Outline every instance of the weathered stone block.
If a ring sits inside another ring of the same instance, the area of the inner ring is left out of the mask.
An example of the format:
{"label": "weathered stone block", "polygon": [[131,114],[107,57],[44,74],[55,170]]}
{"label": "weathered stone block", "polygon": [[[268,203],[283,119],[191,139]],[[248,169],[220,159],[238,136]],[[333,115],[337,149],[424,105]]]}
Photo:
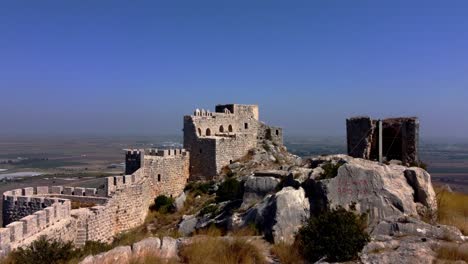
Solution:
{"label": "weathered stone block", "polygon": [[86,188],[85,191],[85,195],[88,196],[96,196],[97,190],[96,188]]}
{"label": "weathered stone block", "polygon": [[37,186],[36,189],[36,193],[37,195],[41,195],[48,194],[49,190],[48,186]]}
{"label": "weathered stone block", "polygon": [[2,248],[10,244],[11,239],[11,235],[10,230],[9,228],[0,228],[0,248]]}
{"label": "weathered stone block", "polygon": [[7,228],[10,230],[10,241],[13,242],[17,242],[22,240],[24,236],[23,237],[24,227],[24,223],[19,221],[8,224],[6,227]]}
{"label": "weathered stone block", "polygon": [[51,193],[54,194],[62,194],[63,192],[63,186],[52,186],[51,189]]}
{"label": "weathered stone block", "polygon": [[74,187],[64,187],[63,194],[68,195],[73,195],[74,189]]}
{"label": "weathered stone block", "polygon": [[38,230],[41,230],[45,228],[47,224],[46,217],[46,212],[43,210],[36,212],[32,215],[36,215],[37,217],[37,224]]}
{"label": "weathered stone block", "polygon": [[54,207],[46,207],[44,210],[46,214],[46,225],[52,225],[55,221],[55,211]]}
{"label": "weathered stone block", "polygon": [[24,237],[28,237],[36,233],[38,229],[37,224],[37,215],[31,215],[24,217],[19,221],[24,223],[23,228],[23,233]]}
{"label": "weathered stone block", "polygon": [[23,188],[22,195],[26,196],[30,196],[34,195],[34,188],[32,187],[26,187],[28,188]]}
{"label": "weathered stone block", "polygon": [[85,188],[81,187],[75,187],[74,192],[74,194],[72,195],[79,196],[84,196],[85,190]]}

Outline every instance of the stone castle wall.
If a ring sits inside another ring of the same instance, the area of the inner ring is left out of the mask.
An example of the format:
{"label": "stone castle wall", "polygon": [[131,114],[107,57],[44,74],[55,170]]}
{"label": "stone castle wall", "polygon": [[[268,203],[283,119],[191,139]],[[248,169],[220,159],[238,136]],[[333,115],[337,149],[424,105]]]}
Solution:
{"label": "stone castle wall", "polygon": [[[18,247],[26,246],[41,236],[69,241],[73,241],[77,245],[81,245],[90,240],[94,241],[111,242],[117,234],[143,224],[150,205],[154,200],[155,196],[162,194],[177,196],[182,193],[189,176],[189,153],[184,150],[167,150],[162,152],[162,156],[149,154],[145,156],[145,165],[131,175],[107,177],[104,190],[97,190],[93,188],[69,187],[60,186],[28,188],[13,190],[4,193],[3,198],[4,210],[3,214],[5,227],[0,229],[0,256]],[[96,204],[94,207],[71,210],[71,201],[92,202]]]}
{"label": "stone castle wall", "polygon": [[215,113],[203,110],[195,110],[194,115],[184,116],[184,148],[188,149],[191,153],[190,162],[190,174],[193,179],[210,179],[217,175],[223,167],[247,154],[249,150],[257,146],[258,142],[268,138],[278,144],[282,144],[282,132],[281,128],[274,128],[266,125],[259,121],[259,115],[258,106],[254,105],[242,105],[233,104],[229,105],[217,105]]}

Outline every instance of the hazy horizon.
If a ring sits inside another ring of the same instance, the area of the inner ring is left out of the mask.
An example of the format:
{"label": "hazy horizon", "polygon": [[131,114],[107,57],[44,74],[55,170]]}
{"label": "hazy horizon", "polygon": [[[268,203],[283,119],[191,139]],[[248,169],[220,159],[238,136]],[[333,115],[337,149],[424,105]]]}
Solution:
{"label": "hazy horizon", "polygon": [[215,104],[234,103],[259,105],[261,121],[284,128],[286,136],[345,137],[345,118],[357,115],[368,115],[374,118],[401,116],[419,116],[421,125],[421,138],[468,139],[468,48],[468,3],[463,1],[440,2],[436,1],[364,1],[354,2],[332,1],[298,1],[293,4],[280,1],[257,2],[253,1],[220,2],[211,0],[191,1],[13,1],[0,4],[0,135],[181,135],[183,115],[191,114],[197,108],[214,109]]}

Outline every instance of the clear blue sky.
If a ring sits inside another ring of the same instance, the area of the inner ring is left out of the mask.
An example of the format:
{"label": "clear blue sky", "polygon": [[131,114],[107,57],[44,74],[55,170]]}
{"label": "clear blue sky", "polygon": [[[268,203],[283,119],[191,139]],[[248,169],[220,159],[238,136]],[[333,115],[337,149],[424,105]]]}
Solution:
{"label": "clear blue sky", "polygon": [[408,115],[421,117],[423,137],[468,137],[468,1],[241,1],[176,1],[117,1],[91,0],[25,1],[2,1],[0,5],[0,134],[29,133],[169,134],[181,132],[183,114],[190,114],[196,107],[213,109],[216,103],[255,103],[260,105],[262,120],[285,127],[286,133],[312,135],[345,135],[345,117],[364,114],[379,117]]}

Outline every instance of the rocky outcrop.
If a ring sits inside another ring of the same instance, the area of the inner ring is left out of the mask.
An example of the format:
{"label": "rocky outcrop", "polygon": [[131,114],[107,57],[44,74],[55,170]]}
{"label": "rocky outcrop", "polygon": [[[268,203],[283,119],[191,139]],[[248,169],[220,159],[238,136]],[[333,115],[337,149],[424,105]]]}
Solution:
{"label": "rocky outcrop", "polygon": [[133,259],[141,258],[149,254],[165,259],[174,259],[178,258],[178,246],[181,241],[170,237],[163,237],[161,240],[156,237],[151,237],[135,243],[131,246],[121,246],[100,254],[86,257],[80,264],[104,264],[129,263]]}
{"label": "rocky outcrop", "polygon": [[[324,199],[329,208],[335,208],[340,206],[349,209],[354,209],[360,213],[368,213],[371,223],[374,224],[383,219],[390,216],[410,215],[415,216],[437,211],[435,195],[430,179],[430,175],[425,171],[419,168],[413,167],[410,168],[397,165],[387,165],[376,162],[366,160],[340,156],[333,160],[341,159],[345,163],[338,168],[336,177],[321,180],[317,178],[311,180],[310,192],[321,194],[321,197],[313,197],[316,199]],[[333,156],[327,158],[329,163],[333,159]]]}
{"label": "rocky outcrop", "polygon": [[299,166],[303,163],[301,158],[288,152],[285,146],[276,145],[269,141],[266,140],[257,147],[249,151],[249,154],[240,160],[233,163],[227,166],[229,174],[237,176],[241,176],[252,175],[259,171],[286,171],[293,166]]}
{"label": "rocky outcrop", "polygon": [[109,251],[93,256],[89,256],[84,259],[80,264],[102,264],[123,263],[129,263],[131,258],[132,258],[132,250],[130,246],[121,246],[113,249]]}
{"label": "rocky outcrop", "polygon": [[362,263],[388,264],[399,263],[403,264],[408,263],[433,263],[437,257],[436,248],[445,243],[458,244],[462,243],[467,240],[456,228],[450,226],[438,225],[434,226],[408,216],[390,217],[380,222],[371,232],[372,241],[364,247],[360,257]]}
{"label": "rocky outcrop", "polygon": [[252,205],[262,200],[264,196],[275,191],[277,187],[281,180],[276,178],[267,176],[268,177],[261,177],[249,176],[246,180],[244,184],[244,189],[243,202],[241,208],[247,208]]}
{"label": "rocky outcrop", "polygon": [[275,194],[266,196],[263,201],[245,213],[245,215],[240,219],[240,226],[244,226],[252,223],[261,228],[266,238],[274,243],[278,243],[282,242],[290,244],[294,242],[294,236],[303,223],[309,216],[309,202],[305,196],[305,191],[301,188],[297,190],[291,187],[286,187]]}

